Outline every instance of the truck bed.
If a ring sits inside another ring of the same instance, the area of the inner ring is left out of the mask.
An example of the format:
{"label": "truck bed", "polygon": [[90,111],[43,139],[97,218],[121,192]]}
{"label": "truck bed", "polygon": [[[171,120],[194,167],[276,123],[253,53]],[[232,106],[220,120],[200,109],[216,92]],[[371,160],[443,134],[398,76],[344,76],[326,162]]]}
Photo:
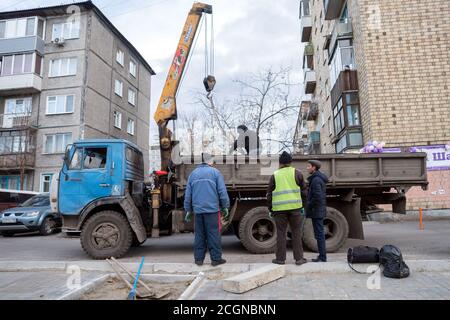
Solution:
{"label": "truck bed", "polygon": [[[384,188],[421,186],[423,190],[427,188],[426,153],[385,153],[383,154],[332,154],[308,156],[294,156],[292,165],[304,173],[304,177],[308,176],[306,169],[307,161],[311,159],[321,160],[322,166],[321,171],[329,177],[328,188]],[[235,191],[266,190],[269,178],[278,167],[278,155],[264,157],[260,160],[247,156],[224,156],[216,157],[215,166],[223,174],[228,191]],[[176,173],[176,183],[182,191],[185,187],[189,175],[195,168],[197,164],[182,164],[177,166]],[[199,163],[198,158],[190,157],[184,159],[183,163]]]}

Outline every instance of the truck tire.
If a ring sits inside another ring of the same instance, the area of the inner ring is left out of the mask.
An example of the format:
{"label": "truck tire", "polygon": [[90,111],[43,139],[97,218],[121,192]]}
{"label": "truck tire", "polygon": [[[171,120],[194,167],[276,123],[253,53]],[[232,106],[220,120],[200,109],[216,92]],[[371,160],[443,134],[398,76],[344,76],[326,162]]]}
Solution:
{"label": "truck tire", "polygon": [[250,252],[256,254],[266,254],[275,252],[276,244],[276,228],[275,221],[269,217],[269,211],[267,207],[257,207],[248,211],[242,218],[239,224],[239,238],[244,247]]}
{"label": "truck tire", "polygon": [[133,232],[126,218],[121,214],[115,211],[102,211],[95,214],[86,221],[82,228],[80,238],[81,244],[85,252],[92,258],[97,260],[111,258],[111,257],[120,258],[124,256],[129,250],[131,246],[133,238]]}
{"label": "truck tire", "polygon": [[[345,217],[341,212],[334,208],[327,207],[327,215],[324,221],[324,225],[326,242],[326,249],[327,253],[332,253],[338,251],[345,243],[348,237],[349,229],[348,223]],[[315,238],[311,219],[307,219],[304,226],[303,239],[303,243],[305,247],[314,252],[318,252],[317,242]]]}

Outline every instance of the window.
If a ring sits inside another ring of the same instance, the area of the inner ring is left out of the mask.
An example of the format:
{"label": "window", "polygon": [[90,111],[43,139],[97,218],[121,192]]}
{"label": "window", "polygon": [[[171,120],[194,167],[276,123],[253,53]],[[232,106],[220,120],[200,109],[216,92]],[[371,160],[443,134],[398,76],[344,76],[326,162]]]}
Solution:
{"label": "window", "polygon": [[132,76],[136,78],[137,70],[137,66],[135,62],[131,60],[130,59],[129,71]]}
{"label": "window", "polygon": [[120,112],[116,111],[114,111],[114,126],[119,129],[121,129],[122,118],[122,114]]}
{"label": "window", "polygon": [[356,69],[354,49],[353,44],[351,39],[338,40],[338,46],[336,50],[330,63],[330,75],[331,87],[333,87],[337,80],[341,71],[349,69],[352,70]]}
{"label": "window", "polygon": [[31,36],[35,35],[36,23],[36,17],[31,17],[29,18],[23,18],[19,19],[7,20],[0,21],[0,38],[13,38]]}
{"label": "window", "polygon": [[21,136],[6,136],[0,137],[0,154],[22,153],[27,151],[29,146],[27,142],[28,142],[27,136],[23,135]]}
{"label": "window", "polygon": [[41,174],[40,192],[48,192],[50,191],[50,187],[53,174],[49,174],[45,173],[47,174]]}
{"label": "window", "polygon": [[135,122],[134,120],[129,118],[127,124],[127,133],[131,135],[134,135],[135,133]]}
{"label": "window", "polygon": [[55,59],[50,61],[49,77],[53,77],[70,76],[76,75],[77,69],[77,58],[62,58],[60,59]]}
{"label": "window", "polygon": [[27,54],[23,54],[8,56],[3,57],[2,65],[1,76],[17,75],[19,74],[32,73],[33,71],[34,53],[29,53]]}
{"label": "window", "polygon": [[119,80],[115,80],[115,94],[121,97],[123,96],[123,82]]}
{"label": "window", "polygon": [[46,114],[48,115],[57,114],[72,113],[74,110],[74,95],[63,95],[59,96],[48,96],[47,99],[47,103]]}
{"label": "window", "polygon": [[32,107],[32,99],[30,96],[29,98],[11,99],[6,100],[5,105],[5,115],[17,115],[22,116],[22,115],[31,113]]}
{"label": "window", "polygon": [[337,135],[344,129],[345,125],[344,109],[343,106],[342,99],[340,99],[335,107],[334,106],[333,112],[335,135]]}
{"label": "window", "polygon": [[83,150],[82,148],[77,148],[74,153],[71,160],[69,167],[70,170],[81,170],[81,162]]}
{"label": "window", "polygon": [[122,50],[118,49],[116,55],[116,60],[123,68],[124,64],[124,52]]}
{"label": "window", "polygon": [[136,100],[136,93],[133,89],[129,88],[128,93],[128,101],[131,105],[135,106]]}
{"label": "window", "polygon": [[72,133],[64,133],[60,134],[55,134],[45,135],[44,148],[44,153],[48,154],[63,153],[65,152],[65,149],[68,144],[72,143]]}
{"label": "window", "polygon": [[80,29],[79,22],[75,21],[71,21],[71,22],[60,23],[56,23],[53,25],[52,36],[52,41],[53,41],[57,38],[62,38],[66,40],[69,39],[74,39],[79,38]]}
{"label": "window", "polygon": [[107,148],[85,148],[84,152],[83,169],[98,169],[105,168],[107,159]]}

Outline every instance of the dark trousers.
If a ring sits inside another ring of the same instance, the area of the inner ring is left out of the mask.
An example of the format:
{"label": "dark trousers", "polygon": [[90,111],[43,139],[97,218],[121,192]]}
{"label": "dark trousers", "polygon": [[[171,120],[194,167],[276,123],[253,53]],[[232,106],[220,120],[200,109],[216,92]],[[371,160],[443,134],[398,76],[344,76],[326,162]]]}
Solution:
{"label": "dark trousers", "polygon": [[315,238],[317,241],[318,248],[319,254],[319,259],[323,261],[327,261],[326,250],[326,245],[324,229],[324,225],[323,223],[324,219],[320,218],[320,219],[313,218],[312,221],[314,232]]}
{"label": "dark trousers", "polygon": [[285,261],[286,259],[287,227],[289,223],[292,235],[292,243],[294,258],[297,261],[303,259],[303,254],[302,237],[304,218],[300,215],[299,211],[281,211],[277,212],[274,212],[274,218],[276,223],[277,233],[276,259],[280,261]]}
{"label": "dark trousers", "polygon": [[203,214],[195,214],[195,228],[194,255],[195,261],[204,261],[207,249],[209,249],[210,255],[212,261],[218,261],[222,259],[221,237],[220,226],[220,213],[207,213]]}

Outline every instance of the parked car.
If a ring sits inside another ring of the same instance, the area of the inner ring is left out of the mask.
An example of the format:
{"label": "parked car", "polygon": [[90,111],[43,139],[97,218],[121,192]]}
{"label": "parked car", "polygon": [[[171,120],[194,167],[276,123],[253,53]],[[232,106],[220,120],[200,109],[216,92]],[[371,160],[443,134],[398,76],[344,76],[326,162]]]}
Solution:
{"label": "parked car", "polygon": [[18,233],[23,233],[37,231],[42,235],[49,235],[56,231],[60,230],[62,223],[61,214],[52,212],[50,205],[50,198],[48,193],[43,193],[32,197],[21,204],[17,207],[7,209],[0,213],[0,234],[6,237],[10,237]]}
{"label": "parked car", "polygon": [[38,194],[40,193],[36,192],[19,190],[1,189],[0,190],[0,212],[9,208],[17,207],[19,205],[25,201]]}

